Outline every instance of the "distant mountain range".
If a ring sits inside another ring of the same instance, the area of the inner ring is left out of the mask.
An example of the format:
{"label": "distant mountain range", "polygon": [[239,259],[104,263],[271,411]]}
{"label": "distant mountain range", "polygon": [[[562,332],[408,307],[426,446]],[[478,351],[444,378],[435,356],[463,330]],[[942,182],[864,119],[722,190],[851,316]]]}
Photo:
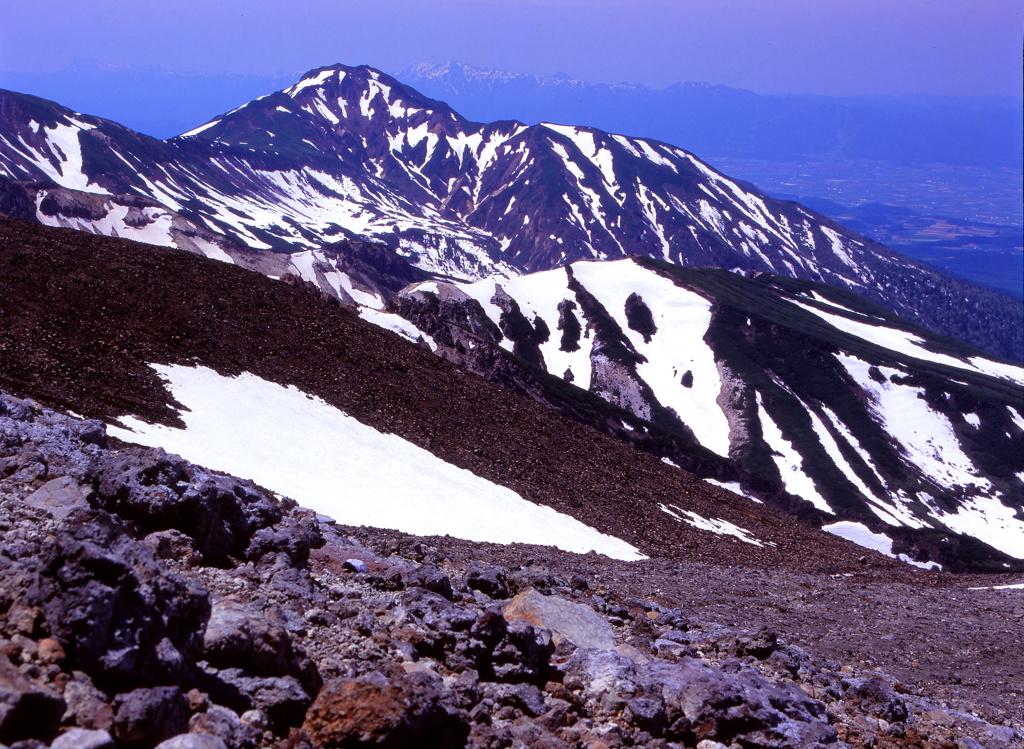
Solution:
{"label": "distant mountain range", "polygon": [[395,74],[398,79],[433,97],[447,102],[468,117],[484,121],[513,118],[529,123],[546,121],[590,126],[613,132],[635,134],[682,145],[704,158],[721,157],[792,160],[819,157],[877,160],[895,164],[924,163],[973,164],[1020,169],[1024,142],[1024,107],[1020,98],[911,96],[845,97],[781,94],[768,95],[706,83],[681,83],[659,90],[631,84],[610,85],[578,81],[563,75],[541,77],[450,62],[442,64],[420,63]]}
{"label": "distant mountain range", "polygon": [[10,93],[0,95],[0,174],[9,180],[5,199],[10,215],[233,257],[251,250],[315,249],[344,238],[380,241],[423,269],[475,280],[491,274],[542,270],[583,259],[612,259],[640,253],[692,267],[710,266],[777,273],[848,288],[920,324],[974,343],[1004,357],[1021,358],[1020,310],[1008,299],[942,276],[798,205],[774,199],[718,173],[685,150],[656,141],[609,134],[592,128],[500,122],[483,125],[467,120],[449,107],[371,68],[338,66],[312,71],[293,87],[251,102],[174,139],[160,142],[111,122],[79,114],[38,98]]}

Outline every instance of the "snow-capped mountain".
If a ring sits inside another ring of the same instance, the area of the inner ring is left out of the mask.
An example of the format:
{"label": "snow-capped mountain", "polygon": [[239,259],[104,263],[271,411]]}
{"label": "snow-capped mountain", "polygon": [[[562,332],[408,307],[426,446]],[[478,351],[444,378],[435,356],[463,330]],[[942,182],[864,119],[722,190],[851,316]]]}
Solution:
{"label": "snow-capped mountain", "polygon": [[500,347],[533,365],[604,398],[668,432],[687,438],[814,505],[821,523],[844,533],[857,525],[888,534],[900,551],[935,559],[957,534],[972,537],[1019,559],[1024,553],[1024,369],[985,357],[980,351],[916,327],[853,294],[825,285],[760,274],[749,277],[721,270],[691,270],[647,257],[610,262],[579,261],[563,269],[465,284],[428,281],[403,289],[388,305],[430,335],[439,354],[489,375],[478,349]]}
{"label": "snow-capped mountain", "polygon": [[[69,190],[144,197],[238,247],[284,251],[316,248],[339,239],[362,238],[381,242],[425,269],[475,280],[491,274],[543,270],[581,259],[614,259],[640,253],[690,267],[713,266],[775,273],[847,287],[913,320],[961,337],[969,337],[971,327],[1015,331],[1014,316],[986,293],[947,279],[796,204],[776,201],[713,170],[690,153],[657,141],[609,134],[595,129],[549,124],[528,127],[518,122],[474,123],[377,70],[337,65],[313,71],[292,87],[254,101],[172,140],[159,141],[32,97],[0,94],[0,176],[19,181],[49,180]],[[132,237],[116,211],[86,228]],[[998,345],[1001,355],[1018,356],[1019,341],[1008,331]],[[37,209],[41,222],[59,224],[61,219]]]}

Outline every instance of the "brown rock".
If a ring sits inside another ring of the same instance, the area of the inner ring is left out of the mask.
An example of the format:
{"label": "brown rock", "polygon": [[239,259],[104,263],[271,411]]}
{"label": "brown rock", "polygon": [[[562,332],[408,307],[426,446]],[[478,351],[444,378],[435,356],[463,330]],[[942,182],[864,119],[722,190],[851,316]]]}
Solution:
{"label": "brown rock", "polygon": [[377,672],[350,679],[339,679],[326,684],[307,713],[303,728],[315,744],[326,749],[369,746],[385,749],[414,746],[424,749],[452,749],[462,746],[468,731],[463,718],[445,708],[441,701],[441,680],[424,673],[407,675],[399,674],[390,679]]}
{"label": "brown rock", "polygon": [[47,637],[39,641],[37,648],[37,656],[41,663],[46,664],[60,664],[65,660],[66,656],[63,646],[54,638]]}

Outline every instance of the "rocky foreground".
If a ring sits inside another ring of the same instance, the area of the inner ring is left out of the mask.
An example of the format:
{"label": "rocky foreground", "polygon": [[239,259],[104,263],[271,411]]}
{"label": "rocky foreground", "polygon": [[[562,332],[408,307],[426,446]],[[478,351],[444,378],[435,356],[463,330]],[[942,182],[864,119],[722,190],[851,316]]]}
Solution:
{"label": "rocky foreground", "polygon": [[[262,747],[592,747],[957,747],[968,749],[1024,746],[1020,677],[1022,605],[1016,592],[980,591],[974,600],[956,603],[962,583],[916,587],[869,575],[840,577],[663,562],[628,563],[525,546],[501,547],[338,526],[246,481],[218,475],[160,451],[112,444],[101,422],[58,415],[31,402],[0,395],[0,744],[13,747],[249,748]],[[914,628],[908,656],[847,651],[845,666],[833,631],[844,626],[873,637],[875,621]],[[940,679],[929,637],[951,673],[965,651],[964,673],[953,686]],[[859,620],[842,611],[843,587],[866,610]],[[790,618],[803,648],[785,635]],[[742,603],[721,596],[743,589]]]}

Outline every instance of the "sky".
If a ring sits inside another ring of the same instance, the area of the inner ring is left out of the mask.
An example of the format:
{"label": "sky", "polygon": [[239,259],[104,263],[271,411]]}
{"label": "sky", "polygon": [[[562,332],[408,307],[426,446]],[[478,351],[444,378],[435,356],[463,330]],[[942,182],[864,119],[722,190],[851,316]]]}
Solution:
{"label": "sky", "polygon": [[266,75],[281,71],[296,73],[333,63],[366,64],[394,73],[414,63],[456,61],[542,76],[560,72],[588,82],[628,82],[660,87],[679,82],[702,81],[766,93],[871,94],[1021,95],[1021,48],[1024,0],[332,0],[273,0],[5,0],[0,35],[0,72],[58,72],[85,59],[112,66],[153,65],[167,70]]}

